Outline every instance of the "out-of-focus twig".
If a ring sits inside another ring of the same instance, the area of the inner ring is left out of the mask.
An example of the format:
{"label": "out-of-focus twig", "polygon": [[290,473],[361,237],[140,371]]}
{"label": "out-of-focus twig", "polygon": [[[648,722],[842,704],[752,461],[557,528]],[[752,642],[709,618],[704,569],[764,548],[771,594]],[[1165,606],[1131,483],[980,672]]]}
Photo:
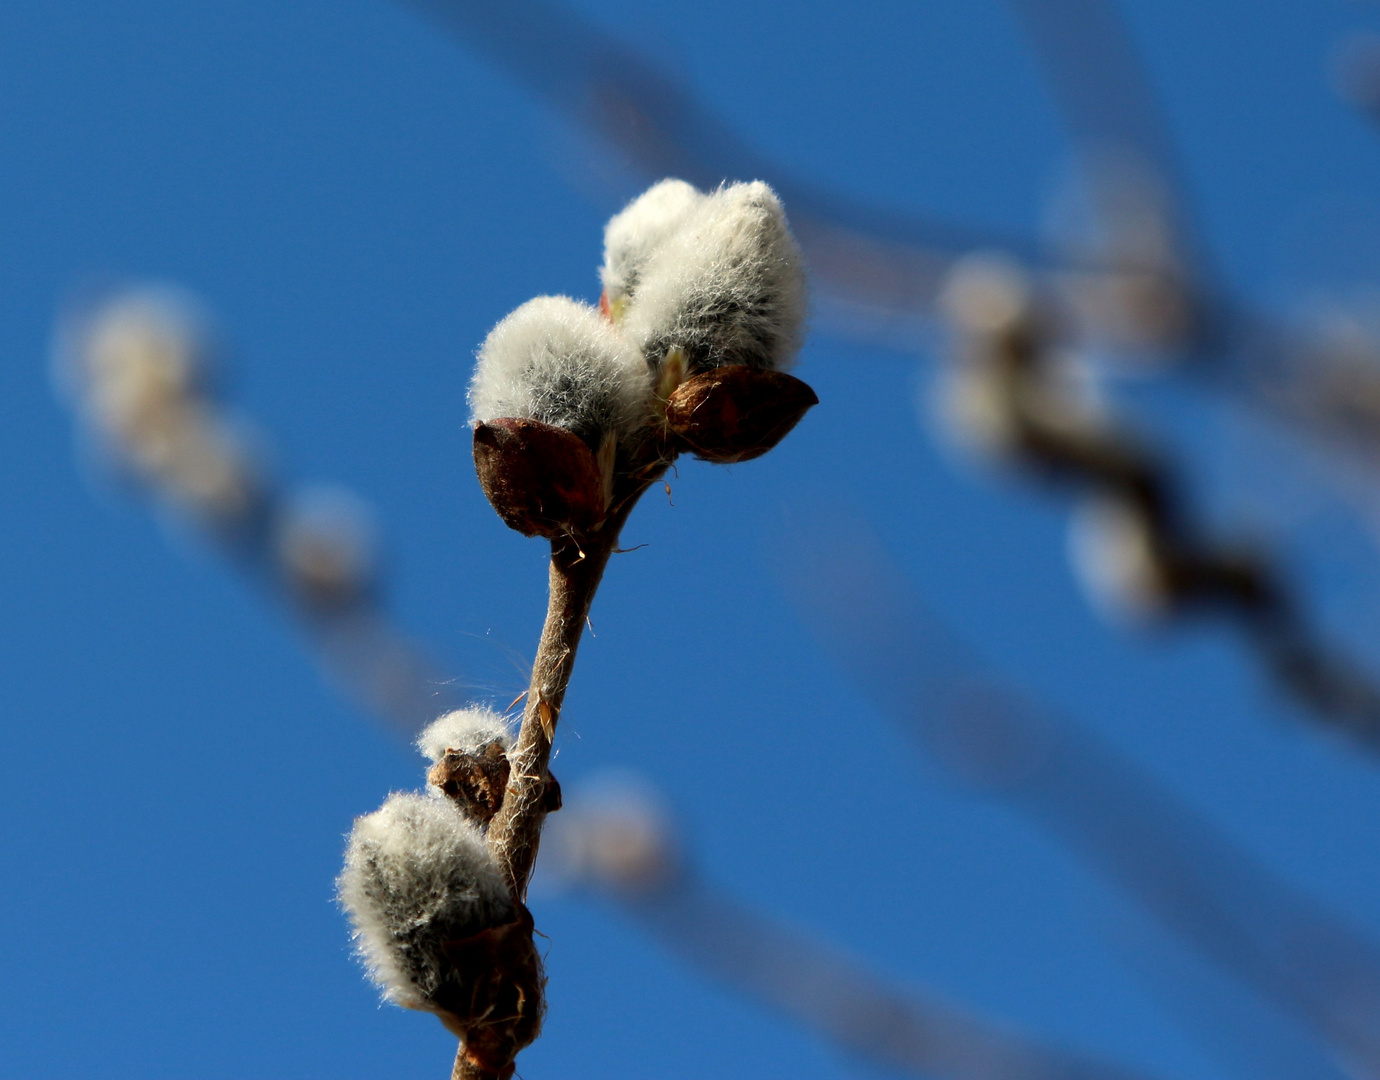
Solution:
{"label": "out-of-focus twig", "polygon": [[[1217,328],[1214,295],[1221,289],[1191,203],[1174,141],[1157,100],[1152,79],[1113,0],[1007,0],[1039,60],[1076,147],[1095,221],[1095,239],[1085,236],[1057,237],[1061,247],[1076,245],[1065,277],[1067,300],[1080,311],[1085,326],[1102,326],[1113,344],[1148,344],[1170,348],[1210,348]],[[1104,268],[1092,273],[1078,268],[1087,264]]]}
{"label": "out-of-focus twig", "polygon": [[800,523],[788,538],[783,565],[789,589],[815,633],[841,666],[891,717],[957,775],[1016,807],[1087,861],[1185,943],[1267,999],[1301,1020],[1354,1077],[1380,1078],[1380,949],[1363,934],[1275,876],[1093,734],[1034,706],[1018,692],[1000,683],[925,607],[869,531],[841,532],[828,523],[857,519],[832,506]]}
{"label": "out-of-focus twig", "polygon": [[59,328],[55,372],[93,442],[112,467],[180,519],[188,520],[244,575],[289,613],[306,635],[325,671],[371,711],[410,733],[448,707],[449,686],[420,648],[390,623],[379,596],[376,542],[371,517],[363,503],[344,489],[282,488],[267,471],[252,442],[219,402],[212,383],[212,341],[207,319],[196,302],[178,290],[142,288],[108,294],[70,311]]}
{"label": "out-of-focus twig", "polygon": [[1204,284],[1216,276],[1208,270],[1201,233],[1188,199],[1177,148],[1155,92],[1153,80],[1114,0],[1007,0],[1044,71],[1066,125],[1084,153],[1113,149],[1127,151],[1164,191],[1163,218],[1169,251],[1195,281]]}
{"label": "out-of-focus twig", "polygon": [[1169,617],[1208,607],[1229,615],[1259,652],[1272,676],[1315,714],[1372,751],[1380,750],[1380,687],[1357,666],[1320,640],[1285,583],[1285,575],[1263,554],[1209,542],[1185,508],[1181,487],[1161,460],[1121,432],[1112,416],[1072,388],[1057,364],[1056,335],[1033,282],[1010,262],[974,259],[956,268],[946,299],[955,335],[954,409],[959,419],[992,449],[1019,464],[1084,489],[1090,497],[1079,535],[1079,564],[1101,596],[1134,612]]}
{"label": "out-of-focus twig", "polygon": [[550,826],[550,846],[567,882],[589,887],[613,902],[694,967],[825,1039],[854,1059],[894,1073],[938,1080],[1130,1080],[1142,1074],[1040,1042],[928,994],[899,989],[833,946],[782,925],[705,882],[684,857],[665,812],[644,788],[624,782],[570,801],[559,822]]}
{"label": "out-of-focus twig", "polygon": [[[1173,140],[1154,92],[1152,78],[1113,0],[1008,0],[1046,75],[1064,119],[1076,141],[1087,148],[1119,144],[1133,149],[1156,174],[1181,191],[1180,167]],[[1191,249],[1194,242],[1182,233],[1178,248]],[[1175,217],[1187,218],[1188,210],[1180,208]]]}
{"label": "out-of-focus twig", "polygon": [[1343,40],[1331,58],[1330,69],[1333,85],[1339,96],[1372,122],[1380,122],[1380,35],[1369,32],[1352,34]]}

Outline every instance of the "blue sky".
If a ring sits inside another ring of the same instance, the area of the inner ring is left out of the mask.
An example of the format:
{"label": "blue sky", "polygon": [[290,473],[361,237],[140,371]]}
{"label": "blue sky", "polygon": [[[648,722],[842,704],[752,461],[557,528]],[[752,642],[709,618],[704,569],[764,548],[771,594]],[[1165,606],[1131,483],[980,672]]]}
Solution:
{"label": "blue sky", "polygon": [[[521,688],[544,608],[544,550],[499,523],[473,480],[464,394],[476,345],[499,317],[539,292],[596,297],[602,223],[633,191],[602,149],[503,69],[407,6],[379,1],[199,4],[16,1],[0,15],[0,376],[4,590],[1,594],[0,857],[0,1074],[16,1077],[441,1077],[454,1043],[434,1020],[380,1005],[354,962],[331,888],[351,818],[421,780],[423,760],[321,679],[296,630],[195,537],[84,467],[47,367],[56,313],[73,291],[108,279],[173,281],[204,298],[222,329],[225,400],[259,428],[283,477],[347,484],[375,505],[383,531],[390,611],[467,693],[505,705]],[[1143,638],[1117,632],[1090,610],[1067,567],[1068,500],[1051,490],[977,467],[943,443],[917,406],[934,366],[932,340],[884,350],[850,340],[822,315],[799,363],[822,402],[775,453],[731,469],[683,462],[669,501],[654,491],[634,517],[599,598],[563,720],[556,769],[568,792],[610,766],[639,771],[666,792],[706,878],[761,911],[851,951],[887,977],[1158,1077],[1333,1076],[1325,1057],[1239,987],[1185,953],[1035,822],[958,784],[917,749],[815,639],[783,581],[784,537],[824,505],[873,529],[925,602],[993,671],[1099,735],[1281,877],[1380,939],[1380,795],[1376,765],[1314,731],[1276,700],[1235,635],[1213,623]],[[708,0],[692,6],[581,2],[575,9],[687,85],[771,163],[879,207],[1035,238],[1070,145],[1027,42],[998,0],[789,6]],[[1347,288],[1380,274],[1380,134],[1334,95],[1327,64],[1347,34],[1380,28],[1373,4],[1137,1],[1120,5],[1155,80],[1211,254],[1234,291],[1280,314],[1313,290]],[[870,1071],[682,963],[612,905],[544,889],[532,907],[549,942],[550,1014],[544,1037],[521,1058],[523,1076],[867,1077]],[[1181,462],[1210,521],[1267,535],[1331,634],[1380,671],[1374,485],[1232,398],[1173,375],[1124,386],[1123,407]]]}

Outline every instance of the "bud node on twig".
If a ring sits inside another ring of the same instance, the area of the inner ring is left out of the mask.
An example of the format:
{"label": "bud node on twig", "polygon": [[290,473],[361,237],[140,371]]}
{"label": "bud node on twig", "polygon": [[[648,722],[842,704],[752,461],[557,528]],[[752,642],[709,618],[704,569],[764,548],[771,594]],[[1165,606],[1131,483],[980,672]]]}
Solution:
{"label": "bud node on twig", "polygon": [[427,775],[428,782],[457,804],[473,820],[486,826],[501,806],[511,770],[501,742],[495,740],[475,752],[447,749],[443,757],[432,766]]}
{"label": "bud node on twig", "polygon": [[538,1037],[544,1015],[545,975],[533,940],[534,922],[526,906],[519,905],[517,919],[464,939],[445,943],[442,950],[458,972],[473,973],[473,978],[456,988],[455,996],[438,1002],[451,1015],[441,1017],[464,1042],[462,1056],[477,1070],[498,1080],[506,1080],[514,1074],[516,1055]]}
{"label": "bud node on twig", "polygon": [[[487,826],[502,807],[511,774],[511,768],[502,742],[495,740],[473,751],[449,748],[427,773],[427,781],[457,805],[467,817],[481,825]],[[545,813],[555,813],[562,805],[561,787],[555,777],[548,772],[540,808]]]}

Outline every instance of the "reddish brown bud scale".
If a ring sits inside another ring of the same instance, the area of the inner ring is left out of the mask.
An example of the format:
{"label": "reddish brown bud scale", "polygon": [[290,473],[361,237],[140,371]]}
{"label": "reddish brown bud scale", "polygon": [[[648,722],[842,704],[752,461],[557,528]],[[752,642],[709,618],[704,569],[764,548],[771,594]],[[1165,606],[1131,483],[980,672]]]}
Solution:
{"label": "reddish brown bud scale", "polygon": [[717,463],[732,463],[752,459],[770,450],[786,436],[808,409],[818,404],[818,398],[808,384],[786,373],[737,365],[712,369],[694,376],[679,385],[669,396],[666,411],[667,425],[682,446],[700,458]]}
{"label": "reddish brown bud scale", "polygon": [[[469,819],[487,826],[502,807],[511,772],[511,766],[499,742],[493,741],[473,752],[449,748],[427,773],[427,780],[461,809]],[[554,813],[562,808],[562,793],[557,779],[548,772],[541,805],[545,813]]]}
{"label": "reddish brown bud scale", "polygon": [[604,517],[606,503],[603,478],[592,450],[577,436],[563,428],[524,418],[501,418],[478,424],[474,432],[474,461],[482,489],[498,514],[512,528],[528,536],[554,536],[588,531]]}
{"label": "reddish brown bud scale", "polygon": [[449,748],[442,758],[434,764],[427,774],[427,780],[460,807],[469,818],[486,826],[501,806],[510,774],[510,765],[499,742],[493,741],[473,753]]}

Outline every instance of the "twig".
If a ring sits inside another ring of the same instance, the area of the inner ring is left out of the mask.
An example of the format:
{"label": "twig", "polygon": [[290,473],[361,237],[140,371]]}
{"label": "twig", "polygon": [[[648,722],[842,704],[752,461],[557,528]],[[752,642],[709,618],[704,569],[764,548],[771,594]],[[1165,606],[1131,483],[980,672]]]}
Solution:
{"label": "twig", "polygon": [[[505,874],[515,901],[522,905],[534,867],[545,817],[551,810],[548,768],[554,737],[582,635],[596,593],[611,555],[618,549],[619,536],[626,519],[647,487],[663,474],[669,463],[659,439],[635,447],[617,482],[609,514],[597,530],[589,534],[553,538],[549,572],[549,600],[518,736],[508,755],[511,773],[501,808],[490,823],[486,843]],[[451,1080],[507,1080],[479,1067],[465,1055],[463,1042],[455,1059]]]}
{"label": "twig", "polygon": [[[501,808],[490,824],[486,842],[507,878],[514,900],[524,901],[539,846],[542,827],[548,810],[548,766],[556,727],[588,614],[619,531],[616,525],[595,541],[554,538],[549,571],[549,601],[518,737],[509,753],[510,773]],[[462,1041],[453,1065],[452,1080],[503,1080],[503,1074],[490,1073],[467,1056]]]}
{"label": "twig", "polygon": [[509,757],[512,771],[502,807],[489,826],[488,845],[507,875],[516,901],[524,901],[540,841],[552,743],[579,645],[594,598],[610,556],[617,550],[622,527],[645,489],[664,473],[670,463],[659,440],[650,440],[633,449],[631,460],[620,472],[609,515],[596,532],[579,537],[560,537],[552,540],[548,610],[534,663],[519,734]]}
{"label": "twig", "polygon": [[1144,1074],[1054,1045],[952,1003],[933,991],[901,986],[872,971],[864,962],[825,941],[786,926],[709,883],[683,853],[674,824],[638,785],[577,799],[554,840],[562,847],[571,884],[586,884],[617,905],[695,969],[811,1032],[854,1061],[898,1075],[922,1076],[936,1080],[1143,1080]]}
{"label": "twig", "polygon": [[1214,268],[1208,266],[1200,224],[1193,220],[1177,147],[1140,49],[1113,0],[1007,0],[1007,4],[1024,30],[1072,136],[1084,151],[1126,148],[1163,189],[1171,251],[1196,285],[1216,289],[1219,285]]}
{"label": "twig", "polygon": [[821,1036],[860,1061],[896,1074],[950,1080],[1145,1080],[1146,1074],[1041,1042],[957,1008],[931,994],[917,994],[888,983],[853,958],[821,942],[789,930],[727,896],[694,881],[685,888],[626,903],[627,910],[688,962]]}
{"label": "twig", "polygon": [[[143,285],[102,296],[70,311],[61,327],[57,374],[71,386],[71,402],[81,422],[97,437],[118,472],[136,482],[141,491],[188,522],[240,577],[297,625],[323,674],[366,710],[406,737],[457,701],[451,678],[390,619],[361,503],[342,488],[315,492],[315,503],[351,504],[352,514],[333,520],[302,512],[314,493],[273,473],[247,455],[229,434],[243,426],[240,417],[196,376],[206,365],[207,336],[196,304],[176,291]],[[163,379],[150,378],[151,357],[162,357]],[[221,477],[219,484],[207,486],[206,475]],[[125,327],[124,336],[111,334],[111,328]]]}
{"label": "twig", "polygon": [[[1022,271],[1003,263],[973,264],[956,270],[949,294],[959,374],[987,407],[974,430],[1018,464],[1078,488],[1113,507],[1132,541],[1134,571],[1116,586],[1142,606],[1174,619],[1209,608],[1224,613],[1241,630],[1274,681],[1317,717],[1370,752],[1380,754],[1380,682],[1320,636],[1304,614],[1276,560],[1263,553],[1222,544],[1207,535],[1186,507],[1183,482],[1158,458],[1122,431],[1117,419],[1081,400],[1058,372],[1057,327],[1045,301]],[[1125,538],[1109,538],[1125,548]]]}
{"label": "twig", "polygon": [[553,541],[549,575],[549,606],[534,665],[519,735],[509,757],[512,771],[502,807],[489,828],[488,844],[508,877],[515,898],[524,898],[536,855],[545,812],[542,807],[553,738],[586,619],[617,536],[609,536],[596,545],[586,542],[582,553],[575,543],[563,539]]}

